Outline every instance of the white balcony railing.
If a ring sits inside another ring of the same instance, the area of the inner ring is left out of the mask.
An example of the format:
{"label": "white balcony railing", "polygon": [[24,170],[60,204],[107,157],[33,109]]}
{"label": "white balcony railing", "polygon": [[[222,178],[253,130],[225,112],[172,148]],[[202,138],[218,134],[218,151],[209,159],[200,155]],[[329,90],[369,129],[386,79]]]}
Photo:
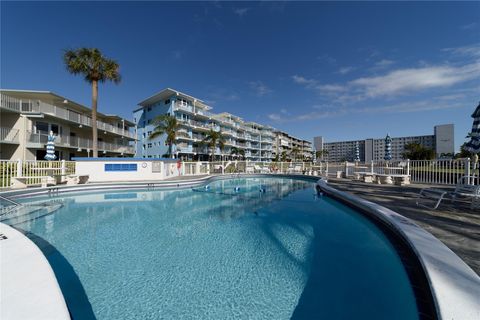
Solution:
{"label": "white balcony railing", "polygon": [[19,143],[19,130],[17,129],[6,127],[0,127],[0,141],[5,142],[15,143]]}
{"label": "white balcony railing", "polygon": [[[92,123],[91,117],[71,110],[49,104],[39,100],[22,100],[0,93],[0,107],[19,112],[39,112],[50,115],[72,122],[82,125],[89,126],[91,127]],[[105,122],[97,121],[97,129],[135,139],[134,133]]]}
{"label": "white balcony railing", "polygon": [[[64,147],[86,149],[92,149],[93,144],[93,140],[79,137],[71,136],[59,135],[55,137],[55,145],[60,147]],[[105,151],[121,153],[132,154],[136,153],[133,147],[129,145],[124,145],[100,141],[98,141],[97,146],[99,151]],[[40,144],[47,144],[48,135],[44,133],[33,133],[27,130],[27,140],[29,143]]]}

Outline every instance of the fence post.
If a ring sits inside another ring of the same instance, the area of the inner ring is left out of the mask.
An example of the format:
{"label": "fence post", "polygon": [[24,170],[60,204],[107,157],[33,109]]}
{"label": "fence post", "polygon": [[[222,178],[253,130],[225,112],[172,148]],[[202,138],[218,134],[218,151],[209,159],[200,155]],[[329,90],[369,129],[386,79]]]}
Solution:
{"label": "fence post", "polygon": [[225,174],[225,163],[226,162],[222,161],[222,166],[221,164],[222,171],[222,175]]}
{"label": "fence post", "polygon": [[467,176],[467,183],[470,184],[471,184],[470,169],[470,158],[465,158],[465,176]]}
{"label": "fence post", "polygon": [[66,164],[65,160],[61,160],[61,175],[65,175],[66,173]]}
{"label": "fence post", "polygon": [[17,162],[17,175],[15,176],[20,177],[22,177],[23,167],[22,169],[23,163],[21,159],[18,159]]}
{"label": "fence post", "polygon": [[406,171],[407,169],[406,174],[406,175],[410,175],[410,159],[407,159],[407,166]]}
{"label": "fence post", "polygon": [[375,161],[371,160],[371,174],[375,173],[374,172],[374,162]]}

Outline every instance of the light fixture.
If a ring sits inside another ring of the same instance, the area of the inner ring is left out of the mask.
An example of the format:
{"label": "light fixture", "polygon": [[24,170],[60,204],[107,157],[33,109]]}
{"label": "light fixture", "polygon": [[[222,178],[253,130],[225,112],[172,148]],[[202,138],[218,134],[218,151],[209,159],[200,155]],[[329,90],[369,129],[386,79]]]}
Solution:
{"label": "light fixture", "polygon": [[104,130],[104,134],[107,134],[106,130],[105,132]]}
{"label": "light fixture", "polygon": [[77,151],[80,152],[83,150],[80,148],[78,148]]}
{"label": "light fixture", "polygon": [[68,104],[68,100],[66,98],[63,102],[64,104]]}
{"label": "light fixture", "polygon": [[80,123],[79,128],[82,128],[84,126],[81,124]]}

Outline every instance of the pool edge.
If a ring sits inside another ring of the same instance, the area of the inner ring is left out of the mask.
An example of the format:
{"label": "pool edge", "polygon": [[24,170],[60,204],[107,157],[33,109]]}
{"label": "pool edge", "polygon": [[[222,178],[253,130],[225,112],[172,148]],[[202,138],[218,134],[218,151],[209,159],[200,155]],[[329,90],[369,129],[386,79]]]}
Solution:
{"label": "pool edge", "polygon": [[403,237],[420,262],[429,285],[439,319],[458,320],[480,319],[480,305],[477,300],[480,295],[480,277],[462,260],[452,251],[438,239],[409,219],[389,209],[346,192],[338,190],[332,187],[324,180],[320,179],[317,184],[323,192],[341,200],[350,205],[380,220],[388,227]]}

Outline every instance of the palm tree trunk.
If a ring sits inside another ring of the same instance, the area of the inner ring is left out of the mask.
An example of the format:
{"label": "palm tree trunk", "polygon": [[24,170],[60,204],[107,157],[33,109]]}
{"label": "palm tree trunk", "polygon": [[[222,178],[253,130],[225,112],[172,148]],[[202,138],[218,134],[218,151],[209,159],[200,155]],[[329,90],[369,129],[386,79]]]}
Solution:
{"label": "palm tree trunk", "polygon": [[169,143],[169,153],[171,158],[173,159],[174,157],[173,152],[172,143]]}
{"label": "palm tree trunk", "polygon": [[98,88],[98,81],[94,80],[92,82],[92,146],[93,156],[94,158],[98,157],[98,142],[97,123],[97,110]]}

